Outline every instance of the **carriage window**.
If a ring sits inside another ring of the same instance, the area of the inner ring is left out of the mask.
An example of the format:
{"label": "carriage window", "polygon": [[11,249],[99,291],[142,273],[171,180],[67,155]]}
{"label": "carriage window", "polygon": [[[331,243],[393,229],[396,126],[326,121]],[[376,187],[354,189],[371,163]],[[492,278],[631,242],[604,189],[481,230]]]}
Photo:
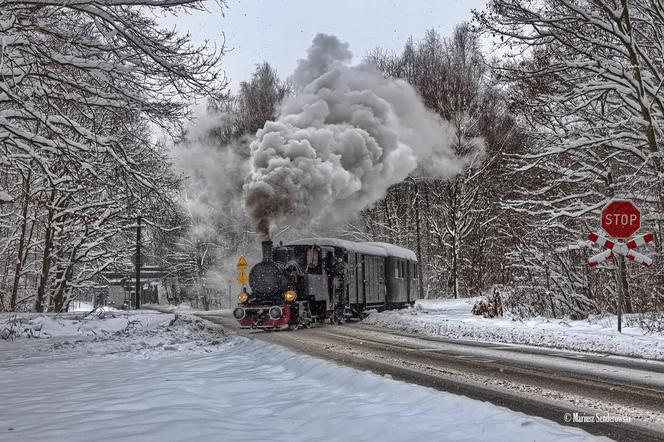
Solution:
{"label": "carriage window", "polygon": [[406,275],[405,262],[400,260],[395,260],[395,277],[398,278],[402,279],[406,277]]}
{"label": "carriage window", "polygon": [[322,269],[321,269],[319,256],[321,251],[317,248],[308,247],[305,251],[305,266],[308,273],[315,274],[320,274]]}

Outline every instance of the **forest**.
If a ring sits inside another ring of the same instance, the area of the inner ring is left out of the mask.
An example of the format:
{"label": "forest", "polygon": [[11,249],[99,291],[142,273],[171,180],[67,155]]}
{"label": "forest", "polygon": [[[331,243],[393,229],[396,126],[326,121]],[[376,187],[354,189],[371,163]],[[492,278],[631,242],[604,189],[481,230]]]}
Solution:
{"label": "forest", "polygon": [[[618,283],[624,291],[624,312],[633,313],[651,330],[664,330],[664,142],[664,4],[659,0],[638,1],[618,0],[489,0],[470,22],[458,24],[449,35],[422,29],[422,39],[410,38],[399,52],[380,48],[355,56],[355,62],[375,68],[383,78],[408,83],[417,93],[426,108],[449,124],[452,149],[464,166],[452,176],[438,177],[418,168],[351,217],[324,223],[282,223],[269,230],[276,240],[321,235],[354,240],[390,242],[412,249],[418,256],[424,298],[472,297],[498,289],[506,292],[506,307],[516,315],[579,318],[616,312]],[[274,121],[301,91],[294,79],[257,59],[255,73],[232,91],[223,72],[225,47],[194,46],[189,35],[161,27],[151,10],[185,11],[203,9],[203,2],[188,0],[79,0],[75,2],[0,0],[0,311],[63,311],[71,300],[92,296],[105,287],[104,272],[132,267],[138,217],[143,221],[145,260],[166,270],[169,276],[207,296],[226,294],[227,279],[239,254],[257,256],[261,241],[246,210],[244,195],[258,132]],[[591,269],[587,260],[600,250],[586,237],[599,229],[600,210],[613,198],[631,199],[642,212],[642,231],[655,234],[647,252],[655,264],[649,268],[623,262],[619,273],[614,260]]]}

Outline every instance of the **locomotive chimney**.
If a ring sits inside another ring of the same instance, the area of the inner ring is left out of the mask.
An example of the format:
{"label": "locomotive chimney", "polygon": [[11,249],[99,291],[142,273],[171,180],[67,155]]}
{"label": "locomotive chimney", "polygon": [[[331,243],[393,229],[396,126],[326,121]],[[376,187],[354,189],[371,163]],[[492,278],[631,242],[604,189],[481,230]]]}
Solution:
{"label": "locomotive chimney", "polygon": [[272,260],[272,245],[273,245],[272,241],[268,240],[262,242],[262,249],[263,261],[266,262],[271,262]]}

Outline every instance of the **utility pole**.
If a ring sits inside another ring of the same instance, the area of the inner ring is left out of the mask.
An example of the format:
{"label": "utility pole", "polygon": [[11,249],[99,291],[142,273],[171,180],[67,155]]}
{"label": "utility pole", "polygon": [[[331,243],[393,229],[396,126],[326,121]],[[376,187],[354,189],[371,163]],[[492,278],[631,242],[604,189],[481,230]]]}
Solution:
{"label": "utility pole", "polygon": [[137,225],[136,248],[136,275],[135,298],[135,308],[138,309],[140,308],[141,298],[141,276],[140,272],[141,266],[141,216],[137,216]]}

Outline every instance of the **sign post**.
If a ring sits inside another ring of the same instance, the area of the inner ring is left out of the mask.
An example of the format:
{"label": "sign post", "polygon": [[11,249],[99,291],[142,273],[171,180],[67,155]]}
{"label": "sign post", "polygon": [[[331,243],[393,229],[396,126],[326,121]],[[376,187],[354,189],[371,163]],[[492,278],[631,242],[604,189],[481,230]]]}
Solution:
{"label": "sign post", "polygon": [[228,288],[229,304],[229,308],[232,309],[232,279],[230,278],[228,278]]}
{"label": "sign post", "polygon": [[624,295],[623,290],[624,290],[623,283],[623,271],[624,261],[622,255],[618,254],[616,257],[617,265],[617,287],[618,303],[617,307],[618,325],[618,330],[621,334],[622,326],[622,311],[624,299]]}
{"label": "sign post", "polygon": [[[652,266],[652,259],[636,251],[636,248],[653,240],[654,236],[650,232],[625,243],[608,239],[592,231],[587,238],[607,250],[591,257],[588,262],[589,266],[594,267],[610,258],[615,256],[617,267],[616,272],[618,303],[617,307],[618,323],[618,331],[621,332],[622,324],[622,310],[624,299],[624,277],[625,257],[645,266]],[[610,237],[620,239],[628,239],[641,228],[641,214],[637,207],[629,200],[612,200],[601,211],[601,227]]]}

